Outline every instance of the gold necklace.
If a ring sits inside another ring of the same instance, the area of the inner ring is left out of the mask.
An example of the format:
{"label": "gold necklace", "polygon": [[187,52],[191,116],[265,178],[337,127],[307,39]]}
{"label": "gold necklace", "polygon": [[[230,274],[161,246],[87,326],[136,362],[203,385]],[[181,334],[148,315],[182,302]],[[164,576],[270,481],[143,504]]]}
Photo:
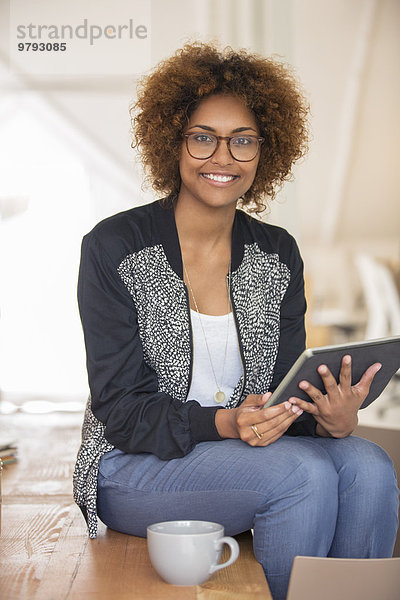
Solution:
{"label": "gold necklace", "polygon": [[[182,257],[182,262],[188,284],[199,319],[200,324],[202,329],[207,351],[217,390],[214,394],[214,401],[221,404],[225,399],[225,393],[220,389],[221,387],[218,383],[213,364],[205,331],[198,306],[194,294],[185,264]],[[227,352],[227,348],[229,335],[229,315],[231,306],[230,302],[231,280],[231,264],[229,267],[229,271],[227,287],[228,294],[227,325],[227,332],[226,336],[224,358],[221,379],[221,386],[223,383]]]}

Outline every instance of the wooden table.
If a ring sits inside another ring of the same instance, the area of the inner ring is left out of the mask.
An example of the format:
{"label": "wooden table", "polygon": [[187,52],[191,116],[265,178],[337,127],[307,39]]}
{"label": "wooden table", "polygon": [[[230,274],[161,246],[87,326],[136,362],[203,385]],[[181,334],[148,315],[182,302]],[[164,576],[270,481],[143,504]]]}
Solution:
{"label": "wooden table", "polygon": [[5,467],[3,474],[3,494],[2,527],[0,542],[0,600],[223,600],[272,600],[261,566],[254,559],[251,537],[249,533],[237,537],[240,545],[240,558],[232,565],[216,573],[202,586],[178,587],[164,583],[150,565],[145,539],[126,535],[110,530],[100,524],[98,537],[94,540],[88,539],[84,520],[78,508],[73,504],[71,486],[73,467],[79,443],[82,414],[29,415],[17,413],[11,416],[0,416],[1,429],[14,431],[19,447],[19,463]]}

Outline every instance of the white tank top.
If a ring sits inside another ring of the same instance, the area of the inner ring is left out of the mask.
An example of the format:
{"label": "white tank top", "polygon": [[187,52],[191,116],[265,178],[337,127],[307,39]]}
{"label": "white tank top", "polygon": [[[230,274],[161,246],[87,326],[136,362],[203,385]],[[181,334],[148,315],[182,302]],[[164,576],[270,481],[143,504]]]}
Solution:
{"label": "white tank top", "polygon": [[[235,323],[232,312],[227,315],[217,316],[201,314],[200,318],[198,312],[191,309],[191,315],[193,338],[193,364],[191,384],[187,400],[197,400],[202,406],[224,406],[228,401],[242,374],[242,366]],[[221,390],[225,393],[225,401],[218,404],[214,398],[217,387],[213,373],[201,323],[204,329],[216,378]],[[229,318],[229,332],[226,352],[225,367],[224,366],[225,349],[228,324]]]}

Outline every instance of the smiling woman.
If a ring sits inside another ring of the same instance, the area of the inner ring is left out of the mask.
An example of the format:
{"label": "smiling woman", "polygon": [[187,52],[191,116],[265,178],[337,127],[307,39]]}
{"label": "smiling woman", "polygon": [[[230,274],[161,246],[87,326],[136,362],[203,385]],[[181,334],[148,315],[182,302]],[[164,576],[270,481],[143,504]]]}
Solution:
{"label": "smiling woman", "polygon": [[[292,78],[283,66],[261,57],[228,49],[220,53],[214,46],[193,43],[157,67],[142,84],[133,118],[135,140],[155,189],[169,195],[161,200],[116,215],[98,224],[83,240],[78,296],[85,337],[90,394],[74,479],[75,498],[87,519],[90,536],[96,536],[96,513],[109,528],[145,537],[148,524],[172,520],[204,520],[222,523],[228,536],[254,528],[254,550],[268,580],[274,600],[284,600],[293,559],[295,555],[366,557],[391,556],[396,535],[398,498],[392,463],[380,448],[350,435],[357,422],[357,411],[366,396],[378,365],[369,368],[356,386],[351,385],[351,363],[344,362],[338,383],[326,368],[319,371],[329,393],[318,398],[318,411],[312,403],[295,400],[264,409],[264,404],[305,347],[303,265],[296,242],[285,230],[264,223],[237,209],[239,204],[257,212],[263,208],[266,195],[271,199],[306,146],[306,107]],[[313,400],[316,391],[310,384],[306,392]]]}

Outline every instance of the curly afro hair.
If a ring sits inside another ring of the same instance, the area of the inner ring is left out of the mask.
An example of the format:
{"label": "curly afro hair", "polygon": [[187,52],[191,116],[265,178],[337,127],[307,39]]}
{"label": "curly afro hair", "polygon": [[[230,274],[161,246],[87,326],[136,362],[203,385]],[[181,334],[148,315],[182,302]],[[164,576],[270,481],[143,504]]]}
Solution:
{"label": "curly afro hair", "polygon": [[242,206],[253,212],[261,212],[265,209],[264,198],[273,199],[283,182],[291,178],[291,169],[294,162],[304,155],[307,148],[307,126],[308,106],[296,82],[287,67],[276,61],[243,50],[235,51],[230,47],[220,50],[214,45],[197,42],[187,44],[168,59],[161,62],[151,74],[143,78],[138,87],[138,99],[130,108],[134,139],[131,146],[138,149],[149,180],[156,191],[174,197],[180,190],[179,161],[183,133],[191,115],[202,99],[214,94],[235,95],[254,113],[261,135],[265,140],[261,147],[260,158],[255,179],[252,185],[240,200]]}

